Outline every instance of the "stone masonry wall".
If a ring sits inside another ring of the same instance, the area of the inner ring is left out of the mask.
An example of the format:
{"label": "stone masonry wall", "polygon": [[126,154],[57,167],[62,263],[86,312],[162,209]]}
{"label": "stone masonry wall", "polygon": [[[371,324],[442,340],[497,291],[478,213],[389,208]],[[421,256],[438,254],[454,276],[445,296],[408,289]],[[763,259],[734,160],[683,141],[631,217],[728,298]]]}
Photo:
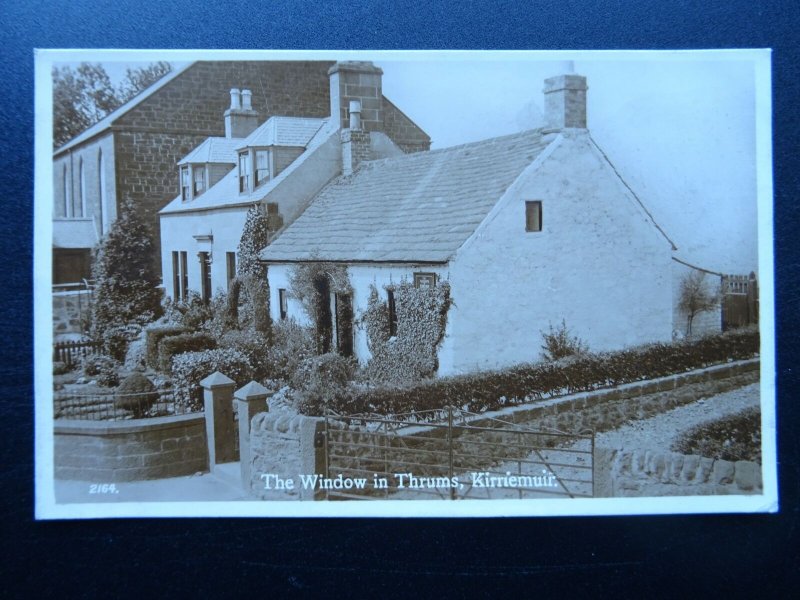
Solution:
{"label": "stone masonry wall", "polygon": [[55,477],[61,479],[114,483],[190,475],[200,471],[208,471],[208,453],[205,430],[205,420],[203,413],[126,421],[89,421],[59,420],[55,422],[54,443]]}
{"label": "stone masonry wall", "polygon": [[701,456],[646,450],[624,450],[598,449],[597,460],[610,466],[610,474],[596,482],[596,495],[612,497],[641,497],[702,495],[759,494],[762,489],[761,466],[755,462],[716,460]]}
{"label": "stone masonry wall", "polygon": [[54,335],[73,333],[83,333],[83,325],[84,319],[88,319],[91,308],[91,293],[87,291],[76,291],[74,292],[61,292],[53,294],[53,329]]}
{"label": "stone masonry wall", "polygon": [[430,150],[431,140],[427,134],[399,109],[385,97],[383,97],[383,120],[384,132],[406,153],[425,151]]}

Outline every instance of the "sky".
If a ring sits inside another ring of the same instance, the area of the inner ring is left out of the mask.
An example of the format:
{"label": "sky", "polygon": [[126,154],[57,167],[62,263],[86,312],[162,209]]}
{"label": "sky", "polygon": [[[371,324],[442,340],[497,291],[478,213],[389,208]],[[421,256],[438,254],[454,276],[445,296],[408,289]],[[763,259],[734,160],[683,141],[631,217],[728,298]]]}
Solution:
{"label": "sky", "polygon": [[[712,271],[744,274],[758,270],[756,160],[756,70],[752,54],[732,53],[589,53],[550,54],[522,53],[457,53],[431,55],[366,53],[347,59],[371,60],[383,69],[383,93],[432,137],[432,148],[440,148],[543,126],[543,79],[569,70],[587,77],[588,128],[598,144],[678,248],[677,257]],[[142,66],[156,60],[170,60],[175,67],[185,63],[163,53],[143,62],[102,61],[115,84],[123,77],[127,66]],[[572,63],[553,59],[572,58]]]}

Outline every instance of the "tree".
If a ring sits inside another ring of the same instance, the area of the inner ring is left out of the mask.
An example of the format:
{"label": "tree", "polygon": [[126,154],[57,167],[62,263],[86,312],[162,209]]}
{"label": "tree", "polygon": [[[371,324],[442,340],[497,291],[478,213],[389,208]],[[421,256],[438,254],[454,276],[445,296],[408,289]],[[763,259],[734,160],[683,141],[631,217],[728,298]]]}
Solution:
{"label": "tree", "polygon": [[720,290],[714,288],[706,279],[706,272],[694,270],[682,278],[680,286],[678,309],[686,315],[687,320],[686,337],[692,336],[692,328],[695,317],[700,313],[713,310],[719,306],[721,298]]}
{"label": "tree", "polygon": [[122,210],[121,214],[96,250],[93,265],[93,276],[96,282],[92,312],[92,334],[95,339],[102,339],[111,328],[145,323],[159,317],[162,311],[160,281],[153,271],[151,263],[152,244],[146,225],[136,210],[129,205]]}
{"label": "tree", "polygon": [[253,325],[256,330],[266,335],[270,340],[271,332],[271,319],[269,313],[269,288],[265,267],[259,262],[258,257],[261,250],[268,245],[270,234],[270,219],[263,211],[259,205],[253,205],[248,211],[238,249],[238,255],[237,278],[241,284],[242,302],[245,306],[244,314],[252,318]]}
{"label": "tree", "polygon": [[128,67],[124,81],[115,89],[104,67],[98,63],[82,63],[75,69],[68,66],[52,68],[54,117],[53,128],[54,146],[58,148],[101,119],[160,78],[172,69],[168,62],[158,62],[147,66],[133,69]]}

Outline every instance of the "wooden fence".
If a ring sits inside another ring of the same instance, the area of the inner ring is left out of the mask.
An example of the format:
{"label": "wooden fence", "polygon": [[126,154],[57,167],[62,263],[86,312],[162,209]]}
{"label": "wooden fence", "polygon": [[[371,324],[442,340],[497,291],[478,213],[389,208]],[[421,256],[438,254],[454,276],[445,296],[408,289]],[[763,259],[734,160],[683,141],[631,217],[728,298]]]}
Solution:
{"label": "wooden fence", "polygon": [[759,299],[757,279],[755,273],[751,272],[749,276],[743,275],[723,275],[722,280],[722,330],[725,331],[729,329],[758,323],[759,313]]}
{"label": "wooden fence", "polygon": [[53,362],[64,362],[70,368],[78,363],[82,357],[95,354],[99,354],[101,349],[101,343],[94,341],[70,341],[66,342],[59,342],[54,344]]}

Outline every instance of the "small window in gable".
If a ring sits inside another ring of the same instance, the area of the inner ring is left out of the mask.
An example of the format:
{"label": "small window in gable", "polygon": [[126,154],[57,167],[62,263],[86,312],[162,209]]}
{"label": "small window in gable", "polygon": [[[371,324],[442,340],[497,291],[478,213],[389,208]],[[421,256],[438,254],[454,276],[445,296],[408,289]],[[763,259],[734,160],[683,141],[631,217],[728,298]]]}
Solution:
{"label": "small window in gable", "polygon": [[526,232],[538,232],[542,231],[542,201],[526,201],[525,205],[526,207]]}
{"label": "small window in gable", "polygon": [[182,201],[186,201],[190,200],[190,174],[188,166],[182,166],[180,169],[180,175],[181,197]]}
{"label": "small window in gable", "polygon": [[244,152],[239,154],[239,192],[242,193],[248,192],[250,189],[251,165],[249,156],[249,152]]}
{"label": "small window in gable", "polygon": [[199,165],[195,165],[192,167],[193,175],[193,196],[196,197],[200,195],[205,191],[206,183],[206,170],[204,166]]}
{"label": "small window in gable", "polygon": [[255,157],[256,166],[255,175],[255,186],[257,187],[261,185],[270,178],[269,157],[269,151],[265,150],[255,150]]}

